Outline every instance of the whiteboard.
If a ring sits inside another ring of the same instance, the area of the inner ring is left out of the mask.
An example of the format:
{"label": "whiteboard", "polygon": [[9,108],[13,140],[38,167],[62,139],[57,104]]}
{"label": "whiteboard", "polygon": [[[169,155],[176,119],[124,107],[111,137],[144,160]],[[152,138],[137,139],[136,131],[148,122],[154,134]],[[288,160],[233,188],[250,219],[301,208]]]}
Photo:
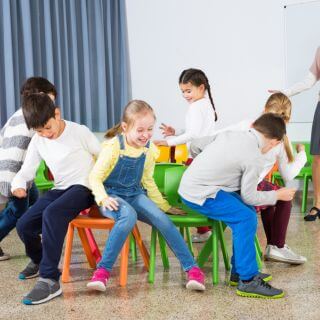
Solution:
{"label": "whiteboard", "polygon": [[[312,1],[304,3],[292,4],[284,6],[285,50],[285,88],[286,88],[301,80],[306,76],[313,61],[316,50],[320,45],[320,1]],[[314,87],[295,96],[291,97],[293,106],[291,122],[300,123],[308,123],[312,122],[320,88],[319,81]]]}

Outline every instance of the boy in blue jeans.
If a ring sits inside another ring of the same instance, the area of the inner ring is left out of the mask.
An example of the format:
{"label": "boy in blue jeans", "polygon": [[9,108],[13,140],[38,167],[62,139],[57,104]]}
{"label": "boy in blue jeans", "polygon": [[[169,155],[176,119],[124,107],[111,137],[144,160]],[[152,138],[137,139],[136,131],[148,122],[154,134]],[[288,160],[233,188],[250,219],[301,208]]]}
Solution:
{"label": "boy in blue jeans", "polygon": [[[29,182],[28,188],[27,197],[23,198],[18,198],[12,195],[11,190],[11,182],[15,175],[20,169],[22,165],[31,139],[35,132],[27,127],[22,112],[21,107],[10,117],[0,132],[0,206],[6,207],[0,213],[0,242],[9,234],[11,230],[15,228],[17,221],[23,214],[38,198],[38,192],[35,186]],[[22,97],[31,93],[42,92],[48,95],[54,101],[57,95],[56,87],[46,79],[41,77],[32,77],[27,79],[21,88],[20,92]],[[9,259],[10,255],[3,252],[0,246],[0,261]]]}
{"label": "boy in blue jeans", "polygon": [[[42,303],[59,296],[62,292],[59,282],[60,274],[58,267],[63,245],[69,222],[75,218],[81,211],[90,207],[94,202],[88,182],[88,176],[94,164],[94,158],[100,152],[100,145],[96,137],[87,127],[68,121],[63,120],[59,110],[48,96],[41,94],[32,94],[24,98],[22,106],[23,114],[28,128],[33,128],[36,132],[29,145],[23,166],[12,181],[12,193],[19,198],[24,198],[26,194],[26,183],[33,180],[39,163],[43,158],[54,176],[55,187],[40,198],[19,220],[17,226],[18,233],[25,246],[27,255],[31,258],[31,262],[19,275],[20,279],[31,278],[39,273],[40,277],[31,291],[24,297],[23,302],[28,305]],[[42,234],[42,242],[39,235]]]}
{"label": "boy in blue jeans", "polygon": [[[259,180],[259,175],[264,165],[262,155],[280,143],[286,132],[285,124],[282,118],[271,113],[267,113],[258,118],[253,124],[253,128],[243,132],[224,132],[209,138],[212,142],[206,145],[206,138],[195,140],[191,146],[191,153],[196,157],[183,175],[179,189],[179,193],[186,205],[213,219],[223,221],[232,229],[233,237],[233,252],[231,278],[238,281],[237,294],[241,296],[267,298],[281,298],[284,294],[282,290],[274,288],[266,282],[268,275],[259,273],[255,255],[254,239],[257,227],[256,211],[252,206],[275,204],[277,200],[290,201],[293,197],[296,190],[284,188],[274,191],[256,191]],[[240,192],[241,196],[236,192]]]}

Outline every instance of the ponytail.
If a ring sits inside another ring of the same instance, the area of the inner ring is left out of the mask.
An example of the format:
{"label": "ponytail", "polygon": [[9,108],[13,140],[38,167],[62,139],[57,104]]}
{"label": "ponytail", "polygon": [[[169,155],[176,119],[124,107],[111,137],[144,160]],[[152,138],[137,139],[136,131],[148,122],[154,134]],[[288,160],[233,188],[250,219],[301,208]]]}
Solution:
{"label": "ponytail", "polygon": [[285,150],[288,160],[289,163],[294,161],[294,157],[292,151],[290,143],[288,138],[287,135],[284,135],[283,140]]}
{"label": "ponytail", "polygon": [[105,135],[103,136],[108,139],[115,137],[116,135],[117,137],[117,135],[122,133],[122,130],[121,123],[118,123],[118,124],[106,131]]}

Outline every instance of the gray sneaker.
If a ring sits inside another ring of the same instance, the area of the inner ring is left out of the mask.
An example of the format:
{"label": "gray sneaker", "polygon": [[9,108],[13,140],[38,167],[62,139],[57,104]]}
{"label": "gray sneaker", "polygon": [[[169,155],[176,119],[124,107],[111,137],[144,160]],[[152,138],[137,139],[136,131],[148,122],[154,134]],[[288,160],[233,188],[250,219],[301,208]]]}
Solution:
{"label": "gray sneaker", "polygon": [[39,278],[34,287],[28,294],[24,296],[22,302],[27,305],[31,305],[40,304],[48,301],[62,294],[62,290],[58,281],[51,279]]}
{"label": "gray sneaker", "polygon": [[20,272],[19,277],[20,280],[24,280],[36,277],[39,275],[39,265],[34,263],[35,262],[31,261],[30,262],[23,271]]}
{"label": "gray sneaker", "polygon": [[3,252],[2,248],[0,246],[0,261],[2,261],[10,259],[10,255]]}
{"label": "gray sneaker", "polygon": [[263,281],[258,275],[254,277],[252,281],[246,283],[240,280],[237,289],[236,293],[240,296],[247,297],[261,298],[270,299],[274,299],[281,298],[284,296],[284,292],[280,289],[273,288],[271,285],[264,281]]}

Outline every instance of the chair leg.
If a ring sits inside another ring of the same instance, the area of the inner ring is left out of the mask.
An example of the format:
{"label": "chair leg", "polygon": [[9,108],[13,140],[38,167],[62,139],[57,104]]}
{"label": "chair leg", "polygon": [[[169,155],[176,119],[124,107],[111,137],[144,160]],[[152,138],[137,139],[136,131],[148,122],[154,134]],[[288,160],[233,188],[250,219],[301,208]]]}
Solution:
{"label": "chair leg", "polygon": [[128,262],[129,248],[130,244],[129,241],[129,237],[128,237],[125,242],[121,251],[120,264],[120,286],[124,287],[127,283],[128,267]]}
{"label": "chair leg", "polygon": [[[204,245],[198,256],[197,261],[199,267],[203,267],[206,261],[208,261],[208,259],[210,255],[212,252],[212,239],[213,235],[212,235],[211,235]],[[213,228],[212,233],[213,234],[214,230]]]}
{"label": "chair leg", "polygon": [[303,191],[302,198],[301,211],[302,215],[304,215],[307,209],[307,205],[308,189],[308,180],[309,180],[307,176],[305,176],[303,180]]}
{"label": "chair leg", "polygon": [[161,234],[158,232],[159,241],[159,245],[162,259],[164,269],[169,269],[170,265],[169,266],[169,261],[166,248],[166,242]]}
{"label": "chair leg", "polygon": [[94,237],[92,232],[91,229],[85,228],[85,232],[88,239],[89,245],[91,249],[91,251],[96,260],[97,264],[101,259],[101,253],[97,244]]}
{"label": "chair leg", "polygon": [[72,224],[70,223],[69,223],[66,243],[64,256],[63,263],[63,267],[62,274],[61,278],[62,282],[69,282],[70,280],[70,269],[71,257],[73,240],[74,232],[74,228]]}
{"label": "chair leg", "polygon": [[222,254],[223,254],[223,257],[226,270],[228,270],[229,271],[231,269],[229,256],[228,253],[226,246],[224,235],[224,229],[222,225],[222,222],[218,221],[217,230],[218,228],[218,237],[220,242]]}
{"label": "chair leg", "polygon": [[132,234],[130,234],[130,249],[131,253],[132,261],[135,262],[137,261],[137,256],[136,243],[134,238]]}
{"label": "chair leg", "polygon": [[185,230],[186,230],[186,234],[188,247],[192,255],[194,256],[193,246],[192,241],[192,239],[189,227],[186,227]]}
{"label": "chair leg", "polygon": [[214,285],[219,283],[219,261],[218,242],[218,222],[216,221],[213,222],[212,242],[212,255],[213,259],[212,270],[212,280]]}
{"label": "chair leg", "polygon": [[91,268],[96,268],[96,261],[91,251],[91,250],[87,236],[85,232],[84,228],[77,228],[80,240],[81,240],[83,248],[87,258],[89,264]]}
{"label": "chair leg", "polygon": [[150,262],[149,252],[148,251],[143,241],[139,230],[137,226],[138,225],[135,225],[132,232],[139,249],[144,262],[144,264],[147,270],[149,270]]}
{"label": "chair leg", "polygon": [[256,255],[256,259],[259,271],[260,270],[262,269],[262,253],[259,241],[256,235],[255,240],[255,245]]}
{"label": "chair leg", "polygon": [[153,226],[152,228],[151,238],[150,249],[150,263],[148,281],[150,283],[154,283],[155,270],[156,254],[157,233],[157,231]]}
{"label": "chair leg", "polygon": [[179,228],[181,236],[184,238],[184,227],[181,227]]}

